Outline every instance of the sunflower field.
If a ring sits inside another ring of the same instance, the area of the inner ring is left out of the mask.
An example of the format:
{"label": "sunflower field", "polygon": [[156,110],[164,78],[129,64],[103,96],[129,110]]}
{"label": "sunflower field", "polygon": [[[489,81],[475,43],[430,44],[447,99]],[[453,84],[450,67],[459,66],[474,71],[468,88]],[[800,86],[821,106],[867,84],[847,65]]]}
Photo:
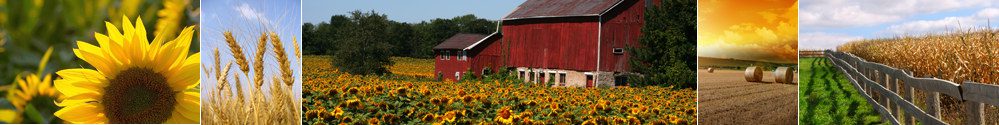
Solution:
{"label": "sunflower field", "polygon": [[404,76],[417,77],[432,78],[433,76],[434,64],[434,60],[420,59],[408,57],[391,57],[390,60],[396,63],[386,68],[393,74]]}
{"label": "sunflower field", "polygon": [[412,124],[416,123],[455,124],[493,123],[500,124],[693,124],[696,117],[695,90],[656,87],[631,88],[627,87],[607,88],[566,88],[518,83],[512,80],[503,80],[452,82],[388,79],[377,76],[362,76],[349,74],[337,71],[330,64],[326,56],[304,56],[303,65],[313,68],[304,68],[303,101],[303,124],[367,123],[372,124]]}

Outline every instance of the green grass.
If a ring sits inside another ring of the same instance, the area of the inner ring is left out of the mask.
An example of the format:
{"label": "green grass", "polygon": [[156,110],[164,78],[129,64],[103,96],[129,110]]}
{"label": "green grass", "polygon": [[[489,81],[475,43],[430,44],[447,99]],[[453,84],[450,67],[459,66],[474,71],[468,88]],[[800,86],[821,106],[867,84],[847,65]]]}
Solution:
{"label": "green grass", "polygon": [[801,58],[799,64],[800,64],[799,107],[799,121],[801,125],[822,124],[889,124],[887,123],[882,123],[879,115],[853,87],[849,80],[837,69],[833,65],[828,59],[822,58]]}

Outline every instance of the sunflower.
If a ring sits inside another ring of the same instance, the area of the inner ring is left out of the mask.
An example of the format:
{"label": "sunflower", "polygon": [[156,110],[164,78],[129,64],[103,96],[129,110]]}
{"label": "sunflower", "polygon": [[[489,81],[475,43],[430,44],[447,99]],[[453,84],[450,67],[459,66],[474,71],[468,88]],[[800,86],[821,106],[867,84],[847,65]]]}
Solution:
{"label": "sunflower", "polygon": [[443,115],[441,115],[442,123],[447,123],[454,122],[456,119],[456,115],[457,115],[455,111],[451,111],[449,112],[448,112]]}
{"label": "sunflower", "polygon": [[513,120],[513,117],[509,107],[503,107],[497,113],[495,120],[503,124],[512,124]]}
{"label": "sunflower", "polygon": [[[53,50],[50,46],[39,62],[39,67],[36,74],[29,74],[23,77],[20,75],[17,76],[16,84],[18,88],[8,91],[7,98],[15,108],[15,110],[8,110],[0,111],[0,116],[4,116],[0,120],[7,123],[21,123],[22,118],[18,116],[23,112],[24,112],[27,105],[31,105],[35,107],[57,107],[53,102],[60,98],[61,96],[54,88],[51,83],[51,75],[42,73]],[[51,113],[52,111],[39,111],[43,112]]]}
{"label": "sunflower", "polygon": [[176,31],[180,26],[181,21],[184,15],[185,7],[191,2],[188,0],[163,0],[163,7],[161,10],[157,11],[157,15],[159,19],[157,20],[156,29],[154,33],[158,35],[164,35],[161,37],[174,37]]}
{"label": "sunflower", "polygon": [[199,91],[196,87],[201,83],[198,76],[200,61],[200,53],[187,54],[194,34],[193,26],[186,27],[174,40],[164,40],[159,35],[151,42],[146,39],[146,31],[140,17],[136,20],[134,27],[128,17],[123,17],[123,32],[119,32],[118,28],[109,22],[105,22],[109,35],[96,33],[95,37],[100,47],[82,41],[77,42],[78,48],[73,50],[75,55],[92,66],[97,70],[84,68],[66,69],[56,72],[61,78],[55,81],[55,87],[65,97],[57,105],[64,108],[54,113],[60,118],[72,123],[197,123],[200,119],[199,113],[200,97]]}
{"label": "sunflower", "polygon": [[335,109],[329,113],[334,117],[339,117],[343,115],[344,114],[344,110],[343,112],[342,108],[338,107],[335,107]]}

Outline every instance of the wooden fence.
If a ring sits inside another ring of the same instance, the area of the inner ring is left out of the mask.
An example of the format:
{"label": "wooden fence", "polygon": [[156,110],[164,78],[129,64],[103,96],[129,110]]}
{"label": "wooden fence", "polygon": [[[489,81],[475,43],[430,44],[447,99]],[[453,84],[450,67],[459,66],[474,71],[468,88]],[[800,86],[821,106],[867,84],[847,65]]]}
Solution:
{"label": "wooden fence", "polygon": [[[826,50],[823,54],[832,61],[838,69],[845,73],[849,80],[860,93],[880,114],[883,120],[895,124],[914,124],[918,123],[932,125],[949,124],[941,120],[941,94],[961,99],[966,111],[964,123],[970,125],[979,125],[984,124],[984,105],[999,105],[999,85],[995,85],[972,82],[966,82],[962,84],[958,84],[945,80],[933,78],[921,78],[913,77],[911,72],[907,72],[881,64],[866,61],[851,54]],[[921,108],[913,103],[915,90],[919,90],[927,95],[923,100],[926,104],[925,108]],[[898,121],[904,118],[905,121]]]}
{"label": "wooden fence", "polygon": [[823,57],[824,55],[824,51],[820,50],[802,50],[797,53],[799,53],[799,57]]}

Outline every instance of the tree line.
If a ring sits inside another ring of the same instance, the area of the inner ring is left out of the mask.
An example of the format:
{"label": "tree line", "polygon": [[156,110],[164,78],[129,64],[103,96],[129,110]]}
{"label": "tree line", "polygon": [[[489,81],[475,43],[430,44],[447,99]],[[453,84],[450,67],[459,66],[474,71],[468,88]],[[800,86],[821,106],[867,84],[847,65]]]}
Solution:
{"label": "tree line", "polygon": [[315,55],[334,54],[338,49],[343,47],[336,47],[342,43],[347,43],[356,38],[366,38],[364,42],[374,45],[382,45],[391,53],[386,53],[392,56],[397,56],[423,58],[433,58],[432,47],[455,34],[463,33],[489,34],[496,31],[497,22],[477,17],[472,14],[454,17],[449,19],[445,18],[440,18],[414,23],[401,22],[389,20],[386,15],[372,11],[368,12],[357,11],[353,11],[346,15],[335,15],[330,17],[329,21],[322,22],[317,24],[307,23],[303,24],[303,44],[305,54]]}
{"label": "tree line", "polygon": [[454,17],[449,19],[440,18],[414,23],[401,22],[389,20],[386,15],[373,12],[352,11],[347,15],[335,15],[330,17],[329,21],[316,24],[308,23],[303,24],[303,53],[311,55],[331,55],[334,66],[340,67],[341,71],[357,74],[382,74],[387,72],[384,66],[391,64],[389,57],[393,56],[423,58],[434,58],[432,48],[446,39],[457,33],[467,33],[488,34],[496,31],[496,22],[477,17],[472,14]]}

